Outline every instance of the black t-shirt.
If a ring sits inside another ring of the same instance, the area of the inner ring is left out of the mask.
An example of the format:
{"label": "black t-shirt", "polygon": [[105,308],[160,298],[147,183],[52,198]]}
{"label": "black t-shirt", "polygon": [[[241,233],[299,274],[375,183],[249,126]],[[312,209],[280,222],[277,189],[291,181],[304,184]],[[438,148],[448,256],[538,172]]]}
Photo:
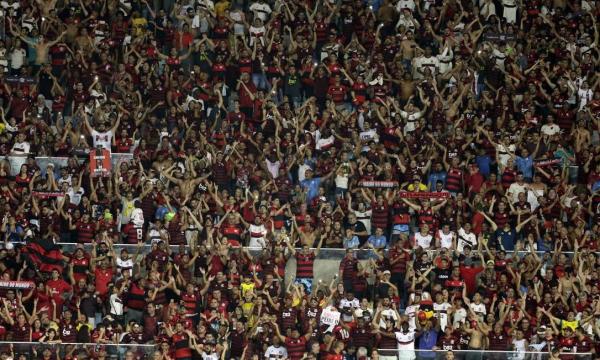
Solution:
{"label": "black t-shirt", "polygon": [[44,95],[45,99],[50,100],[54,99],[53,98],[51,90],[53,85],[53,80],[49,74],[45,72],[40,72],[39,77],[38,87],[39,91],[40,94]]}
{"label": "black t-shirt", "polygon": [[436,277],[434,282],[437,284],[444,284],[446,280],[450,278],[452,271],[451,269],[446,269],[436,268],[432,271],[435,273]]}
{"label": "black t-shirt", "polygon": [[300,74],[297,73],[293,74],[289,74],[283,77],[283,84],[284,94],[288,96],[295,97],[301,97],[301,79]]}
{"label": "black t-shirt", "polygon": [[98,309],[98,304],[97,297],[94,295],[84,298],[81,299],[80,309],[82,314],[89,318],[94,317],[96,312]]}

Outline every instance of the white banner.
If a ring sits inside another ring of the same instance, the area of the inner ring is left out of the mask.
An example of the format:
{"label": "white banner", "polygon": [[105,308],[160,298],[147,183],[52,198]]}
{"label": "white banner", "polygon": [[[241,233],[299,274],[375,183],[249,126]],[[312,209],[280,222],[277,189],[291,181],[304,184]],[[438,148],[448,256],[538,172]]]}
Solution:
{"label": "white banner", "polygon": [[324,332],[328,332],[332,331],[335,326],[339,324],[341,313],[336,310],[332,307],[326,307],[322,312],[320,318],[320,324],[323,325],[327,325],[329,326],[327,330]]}
{"label": "white banner", "polygon": [[0,288],[24,289],[34,288],[35,286],[34,282],[28,281],[0,281]]}

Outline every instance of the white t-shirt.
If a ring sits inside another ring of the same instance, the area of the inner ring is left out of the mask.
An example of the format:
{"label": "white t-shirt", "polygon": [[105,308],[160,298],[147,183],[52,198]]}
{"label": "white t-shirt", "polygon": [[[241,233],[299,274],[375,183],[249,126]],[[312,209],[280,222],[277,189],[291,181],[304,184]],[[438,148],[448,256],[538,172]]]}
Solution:
{"label": "white t-shirt", "polygon": [[422,73],[425,68],[429,68],[432,75],[437,75],[439,68],[439,59],[433,55],[429,57],[421,56],[414,60],[415,64],[415,68],[420,71],[415,71],[414,75],[416,79],[423,79],[424,75]]}
{"label": "white t-shirt", "polygon": [[130,218],[135,227],[139,228],[143,227],[144,221],[144,217],[143,212],[141,208],[134,208],[131,213]]}
{"label": "white t-shirt", "polygon": [[526,183],[521,184],[523,185],[517,183],[516,181],[509,186],[508,192],[507,190],[507,195],[510,195],[510,200],[513,204],[514,203],[518,202],[518,194],[522,192],[526,194],[527,194],[526,185]]}
{"label": "white t-shirt", "polygon": [[249,30],[250,38],[250,46],[252,46],[256,40],[260,40],[260,41],[264,46],[264,40],[266,32],[267,32],[265,27],[263,26],[260,27],[250,26]]}
{"label": "white t-shirt", "polygon": [[501,144],[497,144],[496,148],[499,154],[499,161],[502,166],[506,166],[507,163],[511,156],[507,153],[509,152],[514,153],[514,152],[516,148],[514,144],[510,144],[507,148],[505,145]]}
{"label": "white t-shirt", "polygon": [[378,142],[379,138],[376,129],[368,129],[370,130],[362,131],[359,135],[360,139],[364,141],[369,141],[374,140],[372,141]]}
{"label": "white t-shirt", "polygon": [[476,235],[472,232],[466,233],[464,229],[460,228],[458,232],[458,238],[457,249],[459,252],[463,252],[464,246],[469,245],[473,250],[477,245],[477,240]]}
{"label": "white t-shirt", "polygon": [[279,169],[281,165],[281,163],[278,159],[274,162],[272,162],[268,159],[264,160],[266,161],[267,168],[272,177],[275,178],[278,176]]}
{"label": "white t-shirt", "polygon": [[403,9],[407,8],[411,10],[411,12],[414,12],[415,8],[416,5],[414,0],[399,0],[397,4],[396,5],[396,11],[400,13],[401,13]]}
{"label": "white t-shirt", "polygon": [[264,225],[262,224],[260,225],[250,224],[249,229],[250,235],[250,239],[249,246],[252,247],[265,247],[266,243],[265,238],[267,231]]}
{"label": "white t-shirt", "polygon": [[220,358],[218,354],[214,352],[209,354],[210,353],[203,352],[201,355],[203,360],[219,360],[219,358]]}
{"label": "white t-shirt", "polygon": [[558,125],[553,123],[554,124],[546,124],[541,127],[541,130],[542,134],[549,136],[552,136],[557,134],[560,132],[560,128]]}
{"label": "white t-shirt", "polygon": [[234,10],[229,13],[230,18],[234,21],[234,31],[235,35],[243,35],[245,32],[245,25],[243,24],[243,20],[244,16],[242,11],[238,10]]}
{"label": "white t-shirt", "polygon": [[214,10],[214,2],[211,0],[197,0],[198,6],[199,7],[206,10]]}
{"label": "white t-shirt", "polygon": [[64,183],[67,183],[70,187],[72,184],[72,177],[70,174],[66,176],[68,177],[60,177],[57,181],[57,185],[58,183],[59,187]]}
{"label": "white t-shirt", "polygon": [[476,304],[473,302],[470,303],[470,307],[481,319],[481,317],[486,315],[487,314],[485,305],[483,303],[477,304]]}
{"label": "white t-shirt", "polygon": [[452,59],[453,61],[453,54],[454,56],[452,49],[445,47],[442,53],[436,56],[439,62],[439,70],[441,74],[445,74],[452,70],[453,66]]}
{"label": "white t-shirt", "polygon": [[414,236],[416,245],[419,246],[424,249],[429,249],[431,246],[432,241],[433,237],[429,234],[422,235],[420,232],[416,232]]}
{"label": "white t-shirt", "polygon": [[94,129],[92,130],[93,146],[96,147],[101,146],[101,147],[110,151],[111,149],[113,133],[112,130],[107,131],[100,133]]}
{"label": "white t-shirt", "polygon": [[496,61],[496,64],[498,68],[503,69],[505,68],[505,62],[507,55],[503,52],[498,49],[493,49],[492,54]]}
{"label": "white t-shirt", "polygon": [[353,212],[356,217],[358,221],[362,222],[368,232],[370,232],[371,226],[371,222],[372,210],[369,210],[362,212],[355,210],[353,210]]}
{"label": "white t-shirt", "polygon": [[438,319],[440,323],[440,327],[443,331],[447,325],[448,323],[448,316],[447,311],[451,306],[452,305],[446,302],[439,304],[434,302],[433,305],[434,314]]}
{"label": "white t-shirt", "polygon": [[402,110],[400,114],[402,118],[407,120],[406,124],[404,128],[404,132],[406,133],[414,131],[416,129],[415,122],[423,116],[423,112],[421,111],[410,113],[407,112]]}
{"label": "white t-shirt", "polygon": [[[403,331],[399,331],[395,332],[396,339],[398,343],[397,345],[397,349],[400,350],[414,350],[415,332],[414,330],[410,330],[406,333],[401,332]],[[403,360],[407,358],[407,356],[402,356]]]}
{"label": "white t-shirt", "polygon": [[588,102],[592,100],[593,96],[593,91],[590,89],[585,89],[579,88],[578,91],[579,105],[580,103],[579,110],[581,110],[586,106]]}
{"label": "white t-shirt", "polygon": [[488,16],[495,15],[496,15],[496,8],[494,3],[492,2],[488,2],[490,3],[484,3],[481,5],[480,12],[481,15],[486,17],[486,19],[490,17]]}
{"label": "white t-shirt", "polygon": [[251,11],[256,12],[257,16],[264,22],[265,22],[272,11],[270,7],[267,3],[263,3],[261,4],[257,2],[254,2],[249,8]]}
{"label": "white t-shirt", "polygon": [[26,141],[22,142],[16,142],[13,146],[11,150],[11,153],[16,154],[28,154],[30,151],[30,144]]}
{"label": "white t-shirt", "polygon": [[334,144],[335,138],[332,136],[325,138],[319,138],[316,144],[316,149],[319,150],[326,149],[330,147]]}
{"label": "white t-shirt", "polygon": [[456,328],[460,327],[460,324],[464,322],[467,316],[467,312],[465,309],[461,307],[453,312],[453,327]]}
{"label": "white t-shirt", "polygon": [[26,51],[22,48],[18,48],[20,49],[16,49],[10,54],[11,66],[12,69],[19,69],[23,66],[26,56]]}
{"label": "white t-shirt", "polygon": [[405,315],[409,317],[409,322],[408,320],[409,325],[409,329],[414,330],[416,329],[416,325],[415,321],[418,310],[419,312],[420,305],[416,304],[412,304],[414,305],[407,306],[405,310]]}
{"label": "white t-shirt", "polygon": [[66,194],[68,194],[70,199],[71,204],[76,205],[76,206],[80,204],[83,194],[84,196],[85,191],[83,187],[78,187],[80,188],[76,191],[71,187],[67,190]]}
{"label": "white t-shirt", "polygon": [[111,294],[110,299],[109,297],[110,307],[110,314],[119,316],[124,314],[123,313],[123,305],[122,301],[117,294]]}
{"label": "white t-shirt", "polygon": [[267,349],[264,356],[265,359],[280,359],[287,358],[288,355],[287,350],[284,346],[279,346],[277,347],[273,345],[272,345],[267,348]]}
{"label": "white t-shirt", "polygon": [[[398,320],[398,318],[395,311],[394,310],[390,308],[391,309],[383,309],[381,313],[380,324],[379,324],[381,328],[385,328],[385,324],[384,317],[389,317],[396,321]],[[387,329],[390,330],[392,329]]]}
{"label": "white t-shirt", "polygon": [[438,230],[437,235],[436,233],[436,238],[440,239],[440,247],[449,249],[452,248],[452,239],[454,235],[454,232],[450,231],[448,234],[444,234],[442,230]]}
{"label": "white t-shirt", "polygon": [[337,188],[344,189],[348,189],[349,177],[346,175],[336,175],[335,180],[335,184]]}
{"label": "white t-shirt", "polygon": [[160,232],[157,228],[153,228],[148,231],[148,237],[151,241],[151,244],[157,243],[161,241],[162,241],[162,239],[161,234],[165,234],[168,232],[164,229],[161,229]]}
{"label": "white t-shirt", "polygon": [[120,270],[125,269],[129,270],[129,274],[132,275],[132,268],[134,267],[134,263],[132,258],[130,258],[126,260],[124,260],[120,257],[118,257],[116,261],[116,264],[119,269]]}
{"label": "white t-shirt", "polygon": [[305,164],[303,164],[298,167],[298,181],[301,182],[306,179],[306,171],[310,169],[311,171],[312,169],[309,165]]}
{"label": "white t-shirt", "polygon": [[414,24],[412,19],[408,17],[405,17],[402,13],[399,17],[398,21],[396,24],[396,28],[400,28],[398,27],[402,26],[406,27],[404,28],[413,32],[415,31],[415,24]]}
{"label": "white t-shirt", "polygon": [[347,308],[358,309],[360,306],[359,300],[356,298],[349,300],[345,298],[344,298],[340,300],[340,308]]}

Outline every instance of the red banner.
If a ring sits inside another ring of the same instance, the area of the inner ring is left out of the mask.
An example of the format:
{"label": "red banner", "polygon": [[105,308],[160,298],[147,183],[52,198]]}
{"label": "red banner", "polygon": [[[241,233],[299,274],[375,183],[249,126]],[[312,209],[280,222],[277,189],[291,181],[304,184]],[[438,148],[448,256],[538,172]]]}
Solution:
{"label": "red banner", "polygon": [[89,157],[90,163],[90,172],[93,177],[108,177],[110,176],[112,164],[111,163],[111,154],[109,150],[105,149],[93,149],[90,153]]}
{"label": "red banner", "polygon": [[446,192],[400,192],[399,195],[400,198],[409,198],[420,199],[441,198],[448,198],[450,197],[450,193]]}
{"label": "red banner", "polygon": [[53,198],[60,197],[64,196],[64,193],[59,191],[33,191],[32,194],[34,196],[43,199]]}
{"label": "red banner", "polygon": [[539,167],[544,167],[553,165],[561,163],[561,160],[559,159],[554,159],[552,160],[546,160],[535,162],[534,161],[534,166]]}
{"label": "red banner", "polygon": [[35,283],[30,281],[0,281],[0,288],[22,289],[28,289],[33,288],[35,287]]}

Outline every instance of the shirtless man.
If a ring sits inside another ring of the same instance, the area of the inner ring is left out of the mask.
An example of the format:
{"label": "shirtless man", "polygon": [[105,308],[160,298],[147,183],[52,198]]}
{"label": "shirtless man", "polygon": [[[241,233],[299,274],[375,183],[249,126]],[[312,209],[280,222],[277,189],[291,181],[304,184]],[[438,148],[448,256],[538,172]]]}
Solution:
{"label": "shirtless man", "polygon": [[413,79],[411,73],[408,71],[406,71],[402,79],[397,82],[400,88],[400,98],[404,103],[408,101],[411,97],[415,95],[416,89],[417,81]]}
{"label": "shirtless man", "polygon": [[48,17],[50,16],[50,12],[55,9],[56,4],[58,0],[52,0],[48,1],[40,0],[36,0],[37,8],[41,11],[42,15],[43,16]]}
{"label": "shirtless man", "polygon": [[406,70],[409,70],[409,67],[412,62],[412,60],[416,55],[416,50],[418,46],[414,39],[414,35],[412,31],[408,30],[406,33],[405,38],[401,41],[400,46],[400,51],[402,58],[403,63],[405,66]]}
{"label": "shirtless man", "polygon": [[479,351],[472,351],[468,352],[465,356],[465,360],[482,360],[482,352],[486,339],[491,329],[488,325],[482,322],[477,314],[469,307],[469,320],[463,324],[462,330],[467,333],[470,337],[468,345],[468,350],[481,350]]}
{"label": "shirtless man", "polygon": [[49,49],[56,44],[61,41],[62,37],[67,33],[64,30],[55,40],[47,42],[41,34],[39,37],[37,43],[33,42],[25,37],[19,32],[17,32],[11,21],[10,23],[10,30],[13,35],[19,37],[23,41],[36,49],[36,56],[35,65],[39,67],[40,66],[49,63]]}
{"label": "shirtless man", "polygon": [[[205,175],[201,177],[196,174],[191,168],[184,172],[181,177],[176,177],[172,175],[172,172],[176,171],[181,175],[181,169],[175,166],[177,165],[173,163],[168,169],[160,171],[160,174],[168,180],[181,187],[181,193],[188,195],[194,192],[196,187],[206,179],[207,179],[209,175]],[[218,191],[218,187],[214,186],[214,192],[212,187],[208,188],[209,192],[214,194]]]}

